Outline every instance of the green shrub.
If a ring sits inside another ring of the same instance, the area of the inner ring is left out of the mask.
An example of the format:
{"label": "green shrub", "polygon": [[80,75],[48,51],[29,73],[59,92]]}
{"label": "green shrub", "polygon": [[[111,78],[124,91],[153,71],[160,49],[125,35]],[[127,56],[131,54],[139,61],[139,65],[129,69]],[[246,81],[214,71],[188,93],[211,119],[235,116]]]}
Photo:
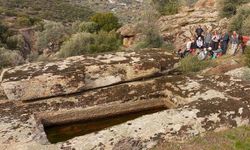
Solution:
{"label": "green shrub", "polygon": [[180,6],[180,0],[153,0],[153,3],[158,12],[163,15],[172,15],[178,13]]}
{"label": "green shrub", "polygon": [[244,22],[243,20],[242,29],[242,33],[244,33],[246,35],[250,36],[250,14],[245,20]]}
{"label": "green shrub", "polygon": [[77,21],[73,23],[71,27],[71,33],[74,34],[78,32],[84,32],[93,33],[97,33],[98,31],[98,27],[96,23],[94,22],[90,22],[82,21],[84,22]]}
{"label": "green shrub", "polygon": [[94,33],[98,31],[98,24],[94,22],[82,22],[81,24],[80,22],[79,29],[80,32],[85,32]]}
{"label": "green shrub", "polygon": [[205,68],[215,65],[213,64],[215,63],[210,60],[206,60],[202,61],[198,60],[198,58],[194,56],[188,56],[184,58],[180,61],[179,70],[182,71],[184,73],[191,73],[198,72],[202,70],[207,69]]}
{"label": "green shrub", "polygon": [[22,56],[21,56],[19,51],[16,51],[8,50],[4,48],[0,48],[0,69],[7,67],[9,67],[19,65],[25,62],[24,61],[24,60]]}
{"label": "green shrub", "polygon": [[142,48],[158,48],[162,47],[164,43],[163,38],[162,38],[157,30],[153,28],[148,28],[150,29],[145,29],[145,38],[143,42],[142,40],[142,42],[138,44],[137,48],[141,49]]}
{"label": "green shrub", "polygon": [[8,28],[4,25],[0,23],[0,42],[2,43],[6,43],[7,37],[8,39],[9,33]]}
{"label": "green shrub", "polygon": [[91,44],[91,53],[94,53],[105,52],[118,50],[122,43],[121,39],[115,32],[115,31],[108,32],[102,31],[97,34],[95,34],[95,42],[92,46]]}
{"label": "green shrub", "polygon": [[51,22],[47,22],[44,26],[44,30],[36,33],[37,40],[36,41],[36,49],[37,47],[38,51],[42,51],[44,49],[48,47],[49,43],[53,43],[55,45],[59,45],[64,41],[67,34],[66,29],[62,23]]}
{"label": "green shrub", "polygon": [[247,66],[250,67],[250,46],[248,46],[247,48],[246,46],[245,53],[245,61]]}
{"label": "green shrub", "polygon": [[230,17],[236,14],[237,10],[237,6],[235,4],[229,3],[227,4],[225,4],[222,8],[221,12],[220,13],[221,17]]}
{"label": "green shrub", "polygon": [[0,14],[4,13],[5,11],[5,9],[4,8],[0,6]]}
{"label": "green shrub", "polygon": [[20,35],[16,35],[8,37],[7,41],[6,44],[7,42],[7,47],[10,49],[15,50],[19,50],[23,49],[23,48],[25,44],[25,42],[22,35],[18,34]]}
{"label": "green shrub", "polygon": [[27,61],[30,62],[34,62],[38,59],[39,55],[40,54],[36,51],[32,51],[27,57]]}
{"label": "green shrub", "polygon": [[90,20],[91,22],[95,22],[97,26],[97,30],[99,31],[101,30],[109,32],[110,31],[118,29],[121,25],[120,26],[119,21],[117,17],[112,13],[97,13],[91,17]]}
{"label": "green shrub", "polygon": [[25,27],[33,25],[29,17],[27,17],[21,16],[23,17],[18,17],[17,20],[17,24],[22,27]]}
{"label": "green shrub", "polygon": [[121,41],[120,39],[115,32],[108,32],[102,31],[97,34],[92,34],[83,32],[81,33],[74,34],[68,41],[64,42],[61,48],[59,53],[59,57],[66,57],[80,55],[88,53],[92,53],[103,52],[118,50],[120,45],[121,45]]}
{"label": "green shrub", "polygon": [[220,16],[223,17],[228,17],[228,18],[233,16],[236,15],[237,11],[237,7],[242,4],[249,2],[250,2],[249,0],[221,0],[220,5],[218,6],[222,6],[220,10]]}
{"label": "green shrub", "polygon": [[246,30],[242,28],[244,27],[243,26],[244,20],[245,22],[248,17],[249,15],[250,17],[250,8],[246,6],[242,6],[241,9],[240,7],[237,13],[234,17],[233,16],[229,25],[229,30],[230,32],[235,31],[237,31],[243,33],[242,31]]}
{"label": "green shrub", "polygon": [[80,55],[87,53],[89,53],[91,51],[90,47],[93,43],[94,45],[94,35],[89,33],[76,33],[78,34],[74,34],[68,41],[64,42],[61,48],[59,53],[59,57],[66,57]]}
{"label": "green shrub", "polygon": [[17,16],[17,13],[15,11],[11,10],[6,10],[5,13],[5,15],[10,17]]}

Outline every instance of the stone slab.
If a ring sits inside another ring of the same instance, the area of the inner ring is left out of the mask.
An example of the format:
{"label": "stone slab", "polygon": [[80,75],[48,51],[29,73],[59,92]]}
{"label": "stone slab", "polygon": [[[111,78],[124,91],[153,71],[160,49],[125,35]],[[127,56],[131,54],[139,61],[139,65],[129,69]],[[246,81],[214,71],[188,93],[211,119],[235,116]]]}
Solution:
{"label": "stone slab", "polygon": [[7,69],[2,72],[1,78],[2,82],[1,85],[3,88],[8,99],[13,100],[32,100],[69,94],[75,93],[96,88],[98,88],[114,84],[140,79],[171,70],[179,59],[167,52],[160,50],[144,50],[146,51],[128,52],[119,52],[100,54],[71,57],[66,59],[48,63],[33,63]]}

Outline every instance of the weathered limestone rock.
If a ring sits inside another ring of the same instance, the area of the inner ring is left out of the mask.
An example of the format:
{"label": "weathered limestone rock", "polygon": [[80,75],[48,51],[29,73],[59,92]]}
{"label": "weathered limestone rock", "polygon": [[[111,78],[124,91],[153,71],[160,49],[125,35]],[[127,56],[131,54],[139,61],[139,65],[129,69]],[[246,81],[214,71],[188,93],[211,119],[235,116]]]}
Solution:
{"label": "weathered limestone rock", "polygon": [[127,48],[129,48],[133,46],[137,43],[142,39],[142,35],[138,30],[137,24],[127,24],[121,27],[121,28],[117,30],[117,34],[118,33],[122,36],[123,40],[123,46]]}
{"label": "weathered limestone rock", "polygon": [[236,68],[238,69],[231,70],[225,73],[227,75],[233,76],[233,77],[246,80],[247,78],[249,81],[250,77],[250,68],[246,67],[242,67],[240,68]]}
{"label": "weathered limestone rock", "polygon": [[[249,99],[243,99],[239,101],[231,99],[226,100],[220,99],[212,99],[209,101],[201,101],[195,102],[178,109],[172,110],[168,110],[153,114],[154,115],[148,115],[126,123],[121,125],[115,126],[106,130],[80,137],[78,137],[68,141],[68,144],[64,143],[62,147],[65,147],[79,149],[103,149],[112,150],[124,149],[128,148],[142,150],[151,148],[161,141],[183,141],[191,137],[210,131],[217,131],[233,127],[248,125],[250,117],[250,103]],[[76,141],[84,141],[80,144]]]}
{"label": "weathered limestone rock", "polygon": [[54,62],[46,64],[42,63],[28,64],[21,66],[4,70],[2,74],[2,81],[1,85],[4,89],[5,93],[10,100],[25,100],[36,99],[46,97],[54,96],[62,94],[66,94],[79,91],[83,87],[85,86],[84,78],[85,74],[85,68],[84,64],[75,62],[68,59],[62,62]]}
{"label": "weathered limestone rock", "polygon": [[72,57],[65,59],[67,60],[52,62],[47,64],[39,63],[28,64],[4,70],[2,74],[2,82],[1,84],[7,96],[10,100],[29,100],[49,97],[74,93],[95,88],[106,86],[118,83],[130,81],[147,77],[173,69],[174,65],[179,60],[171,54],[160,50],[144,50],[146,51],[130,52],[119,52],[96,55],[91,55]]}
{"label": "weathered limestone rock", "polygon": [[[181,141],[193,136],[204,133],[208,131],[218,130],[222,128],[234,127],[247,124],[249,123],[250,115],[250,83],[230,76],[191,76],[187,77],[175,75],[176,76],[165,76],[145,81],[141,81],[121,84],[104,88],[97,89],[68,96],[52,98],[40,101],[28,102],[5,100],[0,100],[0,149],[58,149],[63,148],[74,149],[113,149],[121,148],[125,146],[141,149],[146,149],[150,148],[160,141],[165,140],[169,141],[174,140]],[[130,108],[135,109],[133,110],[149,108],[151,104],[154,108],[165,104],[169,106],[180,105],[178,109],[171,109],[154,114],[145,116],[129,122],[95,133],[82,136],[56,144],[51,144],[47,143],[46,137],[41,123],[48,124],[64,123],[68,121],[75,121],[78,119],[84,119],[100,115],[117,114],[132,110]]]}

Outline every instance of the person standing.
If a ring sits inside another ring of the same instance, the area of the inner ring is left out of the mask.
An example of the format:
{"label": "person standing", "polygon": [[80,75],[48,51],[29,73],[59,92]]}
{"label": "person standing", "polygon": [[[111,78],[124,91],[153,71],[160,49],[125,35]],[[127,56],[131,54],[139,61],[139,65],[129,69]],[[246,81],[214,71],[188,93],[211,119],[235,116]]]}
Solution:
{"label": "person standing", "polygon": [[223,56],[225,54],[226,54],[228,48],[228,44],[230,39],[229,34],[227,32],[223,31],[221,39],[221,47]]}
{"label": "person standing", "polygon": [[197,35],[197,38],[201,37],[202,38],[203,38],[202,34],[204,31],[201,26],[200,24],[197,29],[195,31]]}
{"label": "person standing", "polygon": [[204,44],[205,48],[209,48],[211,46],[212,38],[212,34],[210,32],[206,32],[204,39],[204,42],[205,46]]}
{"label": "person standing", "polygon": [[231,43],[232,47],[231,45],[232,54],[235,55],[236,55],[237,50],[239,42],[239,37],[236,31],[233,31],[233,34],[231,36],[231,40],[230,38]]}
{"label": "person standing", "polygon": [[247,45],[247,43],[250,39],[250,37],[246,36],[242,36],[242,53],[244,54],[245,53],[245,49]]}
{"label": "person standing", "polygon": [[217,50],[219,45],[220,40],[220,36],[217,31],[214,31],[214,33],[212,37],[212,45],[211,43],[212,50]]}

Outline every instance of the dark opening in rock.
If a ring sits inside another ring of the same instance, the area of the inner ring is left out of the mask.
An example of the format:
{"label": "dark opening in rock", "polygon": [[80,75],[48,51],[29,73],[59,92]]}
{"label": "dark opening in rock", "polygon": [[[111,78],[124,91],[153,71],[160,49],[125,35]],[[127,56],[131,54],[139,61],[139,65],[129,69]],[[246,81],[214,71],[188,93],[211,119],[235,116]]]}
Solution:
{"label": "dark opening in rock", "polygon": [[[80,136],[91,133],[99,131],[112,126],[127,122],[127,121],[135,119],[144,115],[150,114],[165,110],[168,108],[164,107],[161,107],[159,108],[154,108],[152,109],[135,112],[124,114],[102,118],[95,119],[91,120],[74,122],[65,124],[48,126],[44,126],[44,129],[46,134],[49,141],[49,142],[53,143],[62,142],[78,136]],[[133,125],[128,123],[127,125]]]}

